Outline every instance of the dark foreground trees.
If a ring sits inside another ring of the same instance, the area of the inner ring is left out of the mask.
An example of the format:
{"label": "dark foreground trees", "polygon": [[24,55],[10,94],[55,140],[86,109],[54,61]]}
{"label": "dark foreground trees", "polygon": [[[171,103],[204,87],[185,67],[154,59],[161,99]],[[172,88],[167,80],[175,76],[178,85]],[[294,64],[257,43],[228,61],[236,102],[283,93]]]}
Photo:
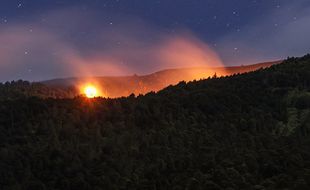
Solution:
{"label": "dark foreground trees", "polygon": [[299,189],[310,189],[310,93],[310,55],[302,58],[290,58],[282,64],[266,69],[245,74],[180,84],[176,86],[169,87],[157,93],[150,93],[144,96],[115,99],[99,99],[88,100],[83,98],[65,99],[46,99],[21,97],[0,101],[0,189],[27,189],[31,190],[56,189],[74,190],[79,189],[225,189]]}

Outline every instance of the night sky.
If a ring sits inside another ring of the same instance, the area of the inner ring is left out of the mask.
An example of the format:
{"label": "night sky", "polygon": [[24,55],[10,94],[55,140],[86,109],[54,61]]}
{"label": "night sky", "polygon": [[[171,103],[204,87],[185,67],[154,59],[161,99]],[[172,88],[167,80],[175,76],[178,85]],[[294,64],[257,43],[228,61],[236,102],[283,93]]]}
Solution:
{"label": "night sky", "polygon": [[284,59],[289,56],[300,56],[310,52],[310,0],[177,0],[19,0],[0,0],[0,81],[23,79],[28,80],[42,80],[60,77],[95,75],[105,75],[144,74],[167,68],[209,65],[208,66],[249,64],[265,61]]}

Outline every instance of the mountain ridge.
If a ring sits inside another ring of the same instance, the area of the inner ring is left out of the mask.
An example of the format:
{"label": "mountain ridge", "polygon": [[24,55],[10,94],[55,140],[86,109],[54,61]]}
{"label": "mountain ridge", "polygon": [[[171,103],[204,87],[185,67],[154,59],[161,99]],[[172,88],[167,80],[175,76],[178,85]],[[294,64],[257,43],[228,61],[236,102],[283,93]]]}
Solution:
{"label": "mountain ridge", "polygon": [[281,63],[284,60],[280,60],[276,61],[270,61],[252,64],[246,65],[239,65],[223,67],[191,67],[175,68],[165,69],[149,73],[150,74],[145,74],[139,75],[135,74],[131,75],[127,75],[109,76],[84,76],[78,77],[80,76],[68,77],[64,77],[56,78],[45,80],[37,81],[37,82],[49,85],[60,85],[62,80],[77,80],[80,78],[121,78],[140,77],[148,77],[156,74],[160,74],[165,72],[176,71],[180,71],[190,69],[214,69],[212,70],[220,69],[224,69],[235,70],[239,71],[241,67],[242,68],[249,68],[256,69],[268,67],[272,65]]}
{"label": "mountain ridge", "polygon": [[270,62],[266,62],[250,65],[239,66],[219,67],[193,67],[185,68],[167,69],[144,75],[118,76],[106,76],[84,77],[77,77],[54,79],[40,82],[43,84],[48,86],[65,88],[68,87],[73,86],[77,88],[76,90],[79,91],[78,87],[85,83],[89,83],[89,82],[97,84],[104,91],[105,97],[109,97],[113,98],[127,96],[131,94],[137,94],[135,95],[144,94],[153,91],[158,91],[170,85],[175,85],[179,82],[184,81],[188,82],[190,81],[204,79],[215,75],[220,76],[224,76],[247,72],[256,70],[261,68],[265,68],[275,64],[281,63],[281,61],[274,61]]}

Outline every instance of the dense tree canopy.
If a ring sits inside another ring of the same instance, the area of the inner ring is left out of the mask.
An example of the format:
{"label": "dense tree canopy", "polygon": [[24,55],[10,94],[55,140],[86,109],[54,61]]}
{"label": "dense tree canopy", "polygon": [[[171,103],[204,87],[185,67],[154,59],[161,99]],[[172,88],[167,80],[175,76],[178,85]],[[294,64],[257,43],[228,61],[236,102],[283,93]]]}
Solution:
{"label": "dense tree canopy", "polygon": [[[0,189],[25,189],[29,190],[58,189],[74,190],[79,189],[196,189],[253,189],[257,190],[270,189],[310,189],[310,54],[301,58],[289,58],[281,64],[249,73],[185,83],[181,82],[175,86],[170,86],[157,93],[149,93],[144,96],[110,99],[101,98],[87,99],[81,97],[61,99],[45,98],[38,92],[37,98],[33,92],[26,96],[27,91],[20,93],[25,85],[27,89],[34,84],[22,81],[17,82],[18,90],[10,84],[1,84],[0,89],[0,146]],[[71,93],[62,89],[62,93]]]}

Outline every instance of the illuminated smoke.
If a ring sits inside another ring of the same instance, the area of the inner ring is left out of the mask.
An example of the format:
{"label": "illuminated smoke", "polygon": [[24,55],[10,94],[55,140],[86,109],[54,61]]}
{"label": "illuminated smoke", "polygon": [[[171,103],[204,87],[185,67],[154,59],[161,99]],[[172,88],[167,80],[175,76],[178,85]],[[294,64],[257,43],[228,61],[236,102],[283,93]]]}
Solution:
{"label": "illuminated smoke", "polygon": [[[145,74],[168,68],[174,68],[198,66],[218,66],[222,65],[220,60],[216,54],[202,41],[189,32],[184,32],[184,30],[180,30],[174,34],[166,34],[163,29],[155,27],[136,18],[120,19],[116,21],[113,27],[102,24],[100,19],[97,19],[95,15],[90,14],[81,16],[75,9],[50,12],[46,17],[47,23],[41,23],[41,21],[35,20],[23,23],[8,24],[0,30],[0,81],[21,79],[32,80],[44,80],[52,78],[79,76],[103,76]],[[93,34],[88,38],[78,36],[80,31],[84,31],[84,34]]]}
{"label": "illuminated smoke", "polygon": [[[89,15],[82,18],[80,14],[74,10],[52,12],[47,17],[48,23],[44,24],[39,21],[30,21],[26,23],[15,23],[0,29],[0,81],[15,80],[20,79],[36,81],[58,78],[79,77],[79,80],[74,80],[71,84],[80,89],[89,84],[95,85],[103,96],[117,97],[133,93],[138,94],[159,90],[171,84],[175,84],[183,80],[187,81],[197,79],[206,78],[214,74],[214,71],[209,71],[208,67],[222,67],[222,62],[215,52],[203,41],[198,39],[190,32],[183,29],[171,34],[165,33],[163,29],[153,26],[136,18],[131,18],[116,21],[113,26],[101,26],[101,20],[92,19],[95,15]],[[184,68],[195,67],[196,69],[185,70],[182,74],[163,75],[159,78],[155,78],[145,83],[134,78],[129,80],[126,78],[116,81],[112,79],[101,81],[96,81],[95,76],[123,76],[144,75],[166,69]],[[92,33],[89,38],[79,36],[79,31],[84,31],[83,35]],[[126,89],[126,85],[133,88]]]}

